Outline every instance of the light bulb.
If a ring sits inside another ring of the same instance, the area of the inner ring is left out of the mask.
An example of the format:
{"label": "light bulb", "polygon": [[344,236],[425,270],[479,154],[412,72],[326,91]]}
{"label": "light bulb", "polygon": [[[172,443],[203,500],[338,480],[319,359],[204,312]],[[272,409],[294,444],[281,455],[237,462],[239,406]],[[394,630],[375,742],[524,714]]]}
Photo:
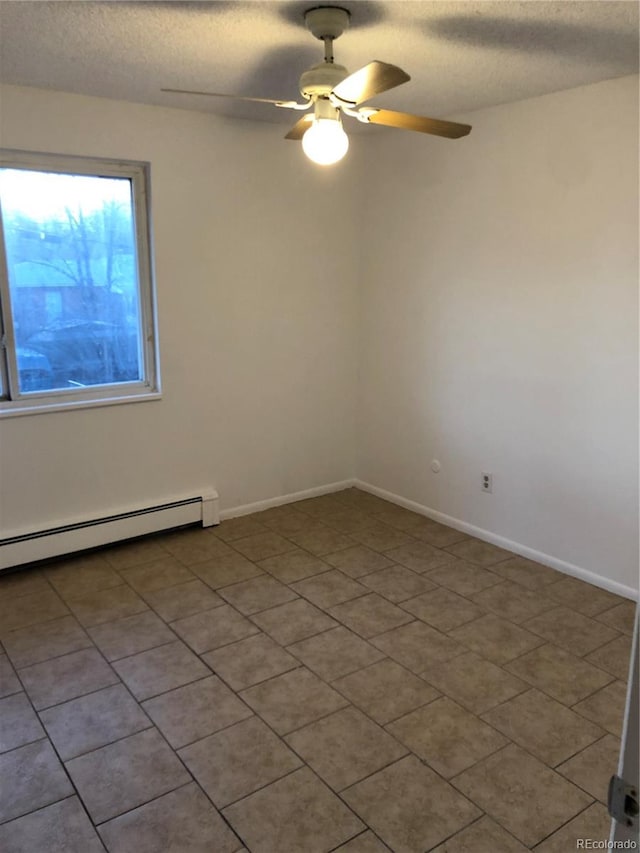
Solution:
{"label": "light bulb", "polygon": [[339,119],[314,118],[312,124],[302,137],[302,147],[307,157],[316,163],[322,165],[334,164],[343,158],[347,152],[349,145],[349,140]]}

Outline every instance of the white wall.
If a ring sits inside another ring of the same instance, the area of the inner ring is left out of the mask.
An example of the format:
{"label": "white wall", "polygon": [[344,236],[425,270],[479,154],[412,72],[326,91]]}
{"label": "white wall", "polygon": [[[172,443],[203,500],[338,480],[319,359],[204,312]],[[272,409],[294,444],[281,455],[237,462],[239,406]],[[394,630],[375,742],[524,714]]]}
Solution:
{"label": "white wall", "polygon": [[163,400],[11,418],[0,421],[0,526],[3,531],[44,527],[53,522],[182,493],[203,484],[218,487],[222,509],[318,486],[354,476],[354,451],[357,284],[356,257],[352,250],[356,218],[349,166],[324,171],[308,162],[277,126],[39,90],[7,87],[2,90],[1,144],[8,148],[143,160],[151,162]]}
{"label": "white wall", "polygon": [[[381,132],[369,148],[363,230],[368,237],[363,247],[358,476],[363,481],[633,589],[638,583],[638,80],[633,76],[468,114],[474,129],[468,138],[452,141]],[[480,493],[480,471],[493,472],[493,495]],[[442,472],[433,475],[428,465],[437,457]]]}

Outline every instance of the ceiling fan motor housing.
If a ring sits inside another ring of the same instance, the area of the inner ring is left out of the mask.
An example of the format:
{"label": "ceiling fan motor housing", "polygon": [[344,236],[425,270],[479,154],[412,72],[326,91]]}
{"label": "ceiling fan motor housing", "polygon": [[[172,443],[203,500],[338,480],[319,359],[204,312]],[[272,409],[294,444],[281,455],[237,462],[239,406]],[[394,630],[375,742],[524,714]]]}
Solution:
{"label": "ceiling fan motor housing", "polygon": [[314,66],[303,73],[300,78],[299,85],[299,89],[302,95],[307,98],[328,96],[337,85],[350,74],[342,64],[322,62]]}

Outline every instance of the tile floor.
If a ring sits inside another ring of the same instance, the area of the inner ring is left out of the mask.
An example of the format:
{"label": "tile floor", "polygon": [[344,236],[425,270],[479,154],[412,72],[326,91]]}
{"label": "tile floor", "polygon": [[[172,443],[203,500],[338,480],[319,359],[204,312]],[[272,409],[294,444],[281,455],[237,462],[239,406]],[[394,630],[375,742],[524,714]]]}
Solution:
{"label": "tile floor", "polygon": [[609,825],[605,803],[608,779],[617,765],[634,608],[631,602],[438,524],[362,492],[350,490],[223,522],[219,527],[171,532],[0,577],[0,849],[5,853],[237,853],[377,853],[489,853],[566,853],[580,837],[605,840]]}

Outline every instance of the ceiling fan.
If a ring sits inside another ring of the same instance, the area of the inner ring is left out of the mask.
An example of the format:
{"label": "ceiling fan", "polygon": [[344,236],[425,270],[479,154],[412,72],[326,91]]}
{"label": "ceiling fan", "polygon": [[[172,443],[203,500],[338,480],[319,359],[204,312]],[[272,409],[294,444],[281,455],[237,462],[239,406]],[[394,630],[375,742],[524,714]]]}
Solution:
{"label": "ceiling fan", "polygon": [[284,138],[301,141],[304,152],[311,160],[322,165],[330,165],[342,159],[348,150],[349,140],[342,126],[342,114],[363,122],[455,138],[467,135],[472,127],[468,125],[367,106],[360,106],[374,96],[409,81],[409,75],[397,66],[375,60],[350,75],[345,67],[333,61],[333,43],[349,25],[350,15],[348,10],[335,6],[321,6],[307,10],[305,17],[306,26],[315,37],[324,42],[324,60],[305,71],[300,77],[299,90],[305,100],[301,102],[178,89],[162,88],[164,92],[207,96],[270,104],[276,107],[295,110],[313,110],[300,118]]}

